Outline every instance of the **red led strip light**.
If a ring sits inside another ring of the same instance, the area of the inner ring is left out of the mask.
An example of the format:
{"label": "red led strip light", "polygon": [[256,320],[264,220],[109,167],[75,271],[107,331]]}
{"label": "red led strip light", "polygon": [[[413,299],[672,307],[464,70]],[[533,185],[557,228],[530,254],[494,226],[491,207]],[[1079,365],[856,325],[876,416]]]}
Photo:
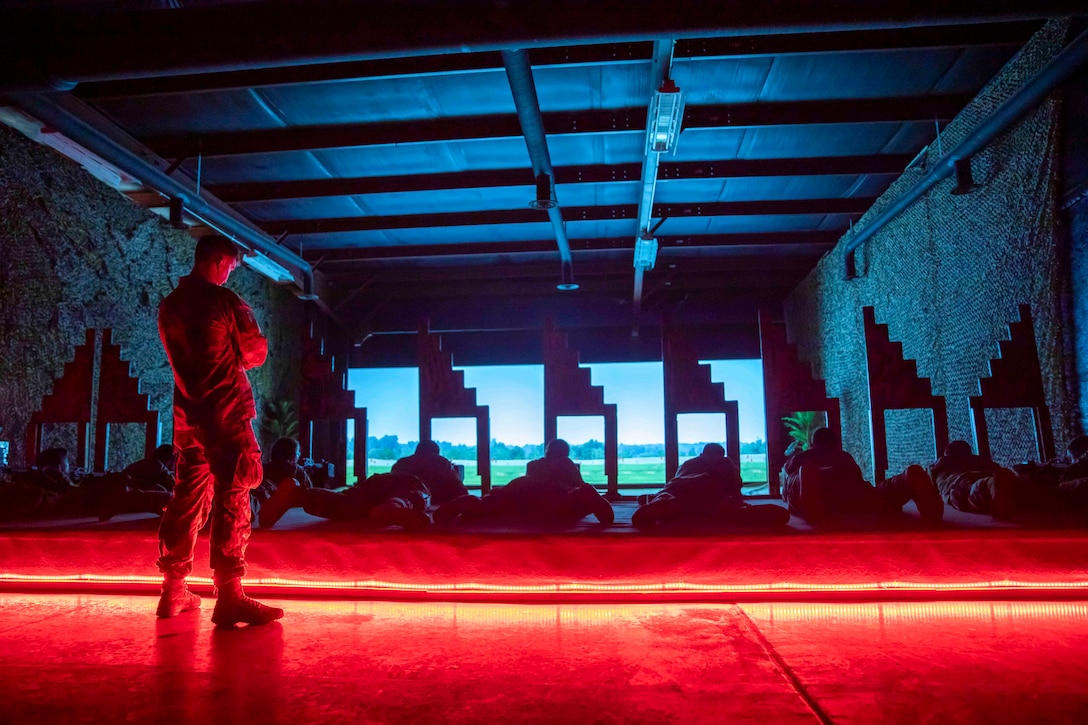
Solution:
{"label": "red led strip light", "polygon": [[[988,581],[943,583],[937,582],[890,581],[842,584],[828,583],[775,582],[756,584],[698,584],[680,581],[655,584],[605,584],[572,582],[532,585],[502,585],[473,582],[420,584],[374,580],[304,580],[272,577],[246,579],[246,585],[271,593],[323,592],[330,594],[371,593],[381,595],[443,594],[501,596],[609,595],[618,596],[705,595],[709,596],[750,595],[866,593],[877,594],[898,593],[948,595],[971,593],[1023,593],[1042,594],[1083,593],[1088,590],[1088,581],[1032,582],[1008,579]],[[0,577],[0,585],[38,585],[79,587],[83,585],[144,585],[158,587],[162,578],[148,575],[35,575],[3,573]],[[195,576],[188,580],[194,585],[212,587],[211,578]]]}

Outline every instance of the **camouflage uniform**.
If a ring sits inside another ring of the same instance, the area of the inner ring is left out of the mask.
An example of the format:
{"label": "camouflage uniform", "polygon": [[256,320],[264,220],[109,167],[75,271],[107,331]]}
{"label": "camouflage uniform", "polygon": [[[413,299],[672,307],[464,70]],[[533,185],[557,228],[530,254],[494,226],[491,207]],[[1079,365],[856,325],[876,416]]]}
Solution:
{"label": "camouflage uniform", "polygon": [[418,476],[397,472],[375,474],[342,492],[313,488],[304,490],[301,495],[304,510],[311,515],[336,520],[366,520],[375,508],[384,505],[425,513],[431,501],[431,494],[426,484]]}
{"label": "camouflage uniform", "polygon": [[160,548],[159,569],[169,578],[183,578],[191,572],[197,533],[211,516],[211,565],[218,583],[245,575],[245,552],[250,533],[249,491],[262,481],[261,453],[252,428],[255,412],[254,398],[245,371],[263,364],[268,348],[251,309],[235,293],[194,274],[181,279],[177,289],[162,302],[159,311],[160,336],[174,372],[174,445],[179,451],[175,495],[164,515],[159,529]]}
{"label": "camouflage uniform", "polygon": [[431,455],[424,453],[416,453],[400,459],[393,464],[391,472],[413,475],[425,482],[431,494],[434,504],[441,504],[467,494],[467,489],[458,477],[452,462],[440,455]]}
{"label": "camouflage uniform", "polygon": [[783,467],[786,474],[784,497],[792,509],[802,516],[807,516],[801,494],[800,475],[803,465],[825,470],[827,488],[821,492],[824,504],[829,512],[843,514],[892,514],[901,510],[912,497],[908,476],[906,470],[874,485],[864,479],[861,469],[850,454],[842,450],[812,448],[795,454],[788,459]]}

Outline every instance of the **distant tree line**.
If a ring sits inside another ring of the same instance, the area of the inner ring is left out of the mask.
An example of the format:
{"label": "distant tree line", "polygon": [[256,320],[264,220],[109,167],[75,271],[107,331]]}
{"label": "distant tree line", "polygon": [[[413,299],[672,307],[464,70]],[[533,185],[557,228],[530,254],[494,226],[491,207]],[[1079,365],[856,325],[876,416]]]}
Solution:
{"label": "distant tree line", "polygon": [[[400,442],[396,434],[379,437],[369,436],[367,445],[368,457],[383,460],[395,460],[414,453],[417,441]],[[544,445],[531,444],[522,446],[508,444],[492,439],[490,447],[492,460],[531,460],[543,456]],[[622,444],[618,446],[620,458],[659,458],[665,456],[664,444]],[[571,444],[571,457],[577,460],[604,460],[604,443],[592,439],[584,444]],[[475,445],[454,444],[437,440],[442,456],[457,460],[472,460],[476,458],[477,449]],[[761,438],[753,442],[741,442],[741,454],[757,454],[766,453],[766,444]],[[706,442],[679,444],[680,457],[696,456],[701,452]],[[354,449],[353,439],[348,441],[348,452]]]}

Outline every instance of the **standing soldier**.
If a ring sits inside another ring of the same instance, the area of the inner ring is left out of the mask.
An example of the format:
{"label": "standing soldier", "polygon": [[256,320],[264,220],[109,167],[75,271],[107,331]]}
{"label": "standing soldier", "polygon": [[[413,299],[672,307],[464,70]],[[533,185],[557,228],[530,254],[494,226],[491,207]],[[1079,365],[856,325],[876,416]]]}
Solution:
{"label": "standing soldier", "polygon": [[244,595],[240,579],[246,573],[245,553],[251,529],[249,492],[262,481],[260,450],[251,425],[256,415],[253,394],[245,371],[264,363],[268,346],[250,307],[233,292],[222,287],[239,263],[239,250],[228,238],[219,235],[203,237],[197,244],[193,269],[160,304],[158,321],[161,340],[174,373],[174,443],[179,455],[175,496],[166,509],[160,526],[158,566],[165,578],[156,616],[169,617],[200,607],[200,598],[187,590],[186,577],[191,573],[197,534],[211,516],[211,561],[217,598],[211,621],[225,628],[239,623],[264,624],[283,617],[283,610],[266,606]]}

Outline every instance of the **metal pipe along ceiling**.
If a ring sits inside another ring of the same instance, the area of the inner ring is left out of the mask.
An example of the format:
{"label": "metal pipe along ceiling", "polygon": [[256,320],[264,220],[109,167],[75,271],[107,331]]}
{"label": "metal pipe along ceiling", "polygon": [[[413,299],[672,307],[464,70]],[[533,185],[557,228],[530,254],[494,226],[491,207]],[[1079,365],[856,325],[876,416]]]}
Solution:
{"label": "metal pipe along ceiling", "polygon": [[956,147],[938,161],[928,174],[847,242],[845,248],[849,265],[856,250],[882,229],[889,222],[939,183],[954,174],[956,162],[969,159],[1010,127],[1077,71],[1088,59],[1088,31],[1083,31],[1032,78],[988,117]]}
{"label": "metal pipe along ceiling", "polygon": [[12,95],[10,100],[24,111],[153,189],[171,198],[183,200],[185,210],[252,250],[260,252],[286,269],[305,298],[311,300],[314,289],[312,267],[303,259],[280,246],[274,239],[215,198],[199,194],[194,184],[183,175],[169,175],[122,144],[97,125],[93,116],[79,101],[62,93]]}
{"label": "metal pipe along ceiling", "polygon": [[[518,116],[532,165],[534,177],[542,173],[547,174],[554,188],[554,174],[551,163],[536,89],[526,51],[519,49],[501,51],[503,60]],[[572,264],[571,252],[560,207],[556,198],[557,204],[547,210],[555,235],[562,262],[565,267]]]}

